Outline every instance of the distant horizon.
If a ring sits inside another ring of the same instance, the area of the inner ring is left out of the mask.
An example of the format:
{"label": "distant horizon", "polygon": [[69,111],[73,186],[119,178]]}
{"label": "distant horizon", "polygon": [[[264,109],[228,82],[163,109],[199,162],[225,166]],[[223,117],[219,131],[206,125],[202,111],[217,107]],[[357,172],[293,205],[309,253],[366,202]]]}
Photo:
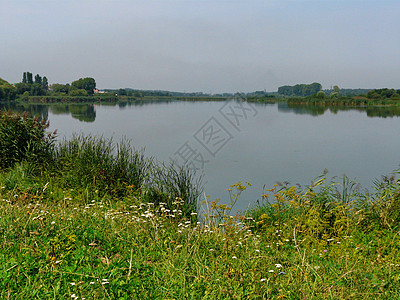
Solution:
{"label": "distant horizon", "polygon": [[[110,87],[101,88],[96,86],[96,90],[107,90],[130,89],[134,90],[153,91],[173,92],[180,93],[197,93],[212,94],[224,94],[247,93],[252,93],[262,91],[268,93],[277,93],[279,86],[273,91],[271,90],[261,89],[249,91],[231,91],[215,92],[195,90],[191,91],[184,91],[169,89],[161,89],[155,88],[153,89],[128,87],[108,88]],[[387,88],[396,90],[400,89],[395,87],[375,87],[371,88],[371,87],[364,88],[355,87],[357,88],[351,87],[338,87],[341,89],[362,90],[366,89],[367,90]],[[50,86],[53,84],[69,84],[72,82],[51,82],[50,80],[49,85]],[[293,84],[283,84],[285,85],[308,84],[312,82],[305,83],[307,82],[300,82]],[[4,77],[0,77],[5,80],[14,85],[15,84],[22,81],[15,82],[11,82]],[[322,86],[322,90],[331,90],[334,85],[332,87],[326,88]],[[79,77],[74,80],[78,79],[83,77]],[[31,72],[35,75],[37,73]],[[93,77],[95,80],[97,79]],[[43,74],[38,74],[41,75]],[[92,76],[87,76],[90,77]],[[317,82],[319,81],[314,81]]]}
{"label": "distant horizon", "polygon": [[400,46],[398,16],[400,1],[390,0],[375,1],[371,0],[331,0],[327,1],[307,0],[202,1],[186,0],[149,0],[145,2],[134,0],[99,0],[95,2],[87,0],[56,1],[42,0],[33,1],[17,0],[0,1],[0,74],[10,82],[18,82],[25,71],[46,76],[51,83],[67,83],[82,77],[93,77],[101,88],[117,89],[123,87],[132,87],[143,90],[203,91],[209,93],[219,93],[240,91],[277,90],[278,86],[318,82],[326,89],[334,85],[344,88],[365,88],[398,87],[400,83],[400,61],[398,57]]}

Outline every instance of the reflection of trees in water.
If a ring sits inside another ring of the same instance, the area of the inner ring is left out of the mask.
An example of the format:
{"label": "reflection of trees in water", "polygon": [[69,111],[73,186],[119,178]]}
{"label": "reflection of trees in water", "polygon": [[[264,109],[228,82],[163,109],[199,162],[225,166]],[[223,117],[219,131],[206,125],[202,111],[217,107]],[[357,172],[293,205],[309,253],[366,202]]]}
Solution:
{"label": "reflection of trees in water", "polygon": [[359,107],[337,106],[310,105],[298,104],[288,104],[284,102],[280,102],[278,105],[278,111],[299,114],[304,114],[311,115],[315,116],[322,115],[328,110],[332,113],[336,114],[340,111],[347,111],[354,110],[362,112],[366,112],[368,117],[380,117],[382,118],[400,116],[400,107],[396,106],[377,106]]}
{"label": "reflection of trees in water", "polygon": [[387,107],[389,106],[385,106],[383,107],[378,107],[368,108],[366,109],[367,115],[367,116],[372,117],[380,117],[384,118],[391,117],[399,117],[400,115],[400,108],[399,106],[395,106]]}
{"label": "reflection of trees in water", "polygon": [[304,105],[288,104],[285,102],[278,102],[278,111],[281,112],[292,113],[304,115],[309,115],[316,116],[323,115],[328,108],[319,106],[308,106]]}
{"label": "reflection of trees in water", "polygon": [[88,122],[94,122],[96,117],[96,113],[94,104],[55,104],[50,106],[50,111],[54,114],[71,114],[72,117],[79,120],[79,121]]}
{"label": "reflection of trees in water", "polygon": [[33,117],[35,116],[39,117],[40,120],[44,119],[48,119],[48,112],[49,108],[48,105],[44,104],[32,104],[13,102],[9,102],[7,103],[0,103],[0,110],[9,110],[20,113],[27,112],[29,116]]}

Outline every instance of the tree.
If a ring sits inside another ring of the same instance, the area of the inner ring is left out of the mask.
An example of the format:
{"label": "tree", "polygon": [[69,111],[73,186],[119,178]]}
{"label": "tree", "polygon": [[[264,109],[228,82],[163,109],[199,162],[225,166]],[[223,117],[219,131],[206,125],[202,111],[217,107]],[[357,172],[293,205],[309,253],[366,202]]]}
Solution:
{"label": "tree", "polygon": [[316,93],[316,97],[320,99],[324,99],[326,96],[324,92],[323,91],[319,91]]}
{"label": "tree", "polygon": [[28,72],[27,73],[27,83],[29,84],[33,84],[33,80],[32,73]]}
{"label": "tree", "polygon": [[40,96],[45,95],[45,92],[42,87],[39,83],[35,83],[31,85],[30,94],[33,96]]}
{"label": "tree", "polygon": [[24,82],[15,84],[15,86],[17,90],[17,94],[24,94],[25,92],[29,92],[31,88],[27,83],[22,83]]}
{"label": "tree", "polygon": [[95,87],[96,89],[96,83],[94,79],[90,77],[85,77],[87,78],[81,78],[71,83],[71,86],[77,89],[82,89],[86,90],[89,95],[92,95],[94,92]]}
{"label": "tree", "polygon": [[48,89],[48,80],[46,76],[44,76],[42,81],[42,85],[43,89],[47,91]]}
{"label": "tree", "polygon": [[340,88],[336,85],[334,86],[333,87],[334,92],[338,93],[339,95],[340,91]]}
{"label": "tree", "polygon": [[23,74],[23,78],[22,83],[27,83],[27,75],[25,71]]}
{"label": "tree", "polygon": [[14,100],[16,97],[17,89],[12,85],[6,81],[0,78],[0,100],[8,101],[10,100]]}
{"label": "tree", "polygon": [[42,79],[40,75],[38,73],[35,77],[35,79],[34,83],[37,84],[42,85]]}
{"label": "tree", "polygon": [[305,97],[306,96],[310,96],[319,92],[322,88],[321,84],[315,82],[311,84],[297,84],[293,86],[282,86],[278,88],[278,93],[284,95],[289,96],[293,95],[297,96],[301,96]]}
{"label": "tree", "polygon": [[84,89],[73,89],[75,90],[71,90],[69,93],[70,96],[87,96],[88,94],[88,92]]}
{"label": "tree", "polygon": [[127,94],[126,90],[121,88],[121,89],[118,90],[118,95],[124,96],[122,95],[127,95]]}
{"label": "tree", "polygon": [[55,83],[50,86],[51,91],[55,93],[63,93],[68,94],[69,92],[70,87],[67,83],[66,85],[62,84]]}
{"label": "tree", "polygon": [[278,93],[284,95],[289,96],[293,94],[293,87],[291,86],[285,85],[287,86],[282,86],[278,88]]}

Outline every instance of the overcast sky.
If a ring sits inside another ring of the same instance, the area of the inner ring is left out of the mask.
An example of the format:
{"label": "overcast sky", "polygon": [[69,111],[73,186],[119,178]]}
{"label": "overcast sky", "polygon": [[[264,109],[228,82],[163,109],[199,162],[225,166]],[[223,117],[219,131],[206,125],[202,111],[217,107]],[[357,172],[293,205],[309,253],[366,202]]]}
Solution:
{"label": "overcast sky", "polygon": [[12,83],[20,82],[24,70],[47,77],[50,83],[68,83],[81,77],[94,77],[99,88],[117,88],[158,89],[180,91],[227,92],[265,90],[276,91],[279,86],[289,84],[319,82],[326,88],[336,84],[343,88],[376,88],[381,87],[400,88],[400,1],[307,1],[207,0],[183,0],[143,1],[121,0],[110,1],[98,0],[89,1],[85,0],[41,1],[0,0],[0,77]]}

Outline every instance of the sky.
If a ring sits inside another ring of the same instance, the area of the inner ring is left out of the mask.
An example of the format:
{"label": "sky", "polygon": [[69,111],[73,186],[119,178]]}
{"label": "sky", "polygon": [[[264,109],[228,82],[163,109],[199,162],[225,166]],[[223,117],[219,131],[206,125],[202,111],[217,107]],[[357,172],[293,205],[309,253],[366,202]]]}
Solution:
{"label": "sky", "polygon": [[94,77],[98,88],[125,88],[216,93],[226,92],[277,91],[279,86],[318,82],[326,89],[334,85],[344,88],[400,88],[400,1],[337,0],[305,1],[273,0],[269,1],[247,0],[171,0],[153,1],[117,0],[113,1],[97,0],[30,1],[12,0],[0,0],[0,77],[12,83],[20,82],[25,71],[47,77],[50,83],[69,83],[82,77]]}

